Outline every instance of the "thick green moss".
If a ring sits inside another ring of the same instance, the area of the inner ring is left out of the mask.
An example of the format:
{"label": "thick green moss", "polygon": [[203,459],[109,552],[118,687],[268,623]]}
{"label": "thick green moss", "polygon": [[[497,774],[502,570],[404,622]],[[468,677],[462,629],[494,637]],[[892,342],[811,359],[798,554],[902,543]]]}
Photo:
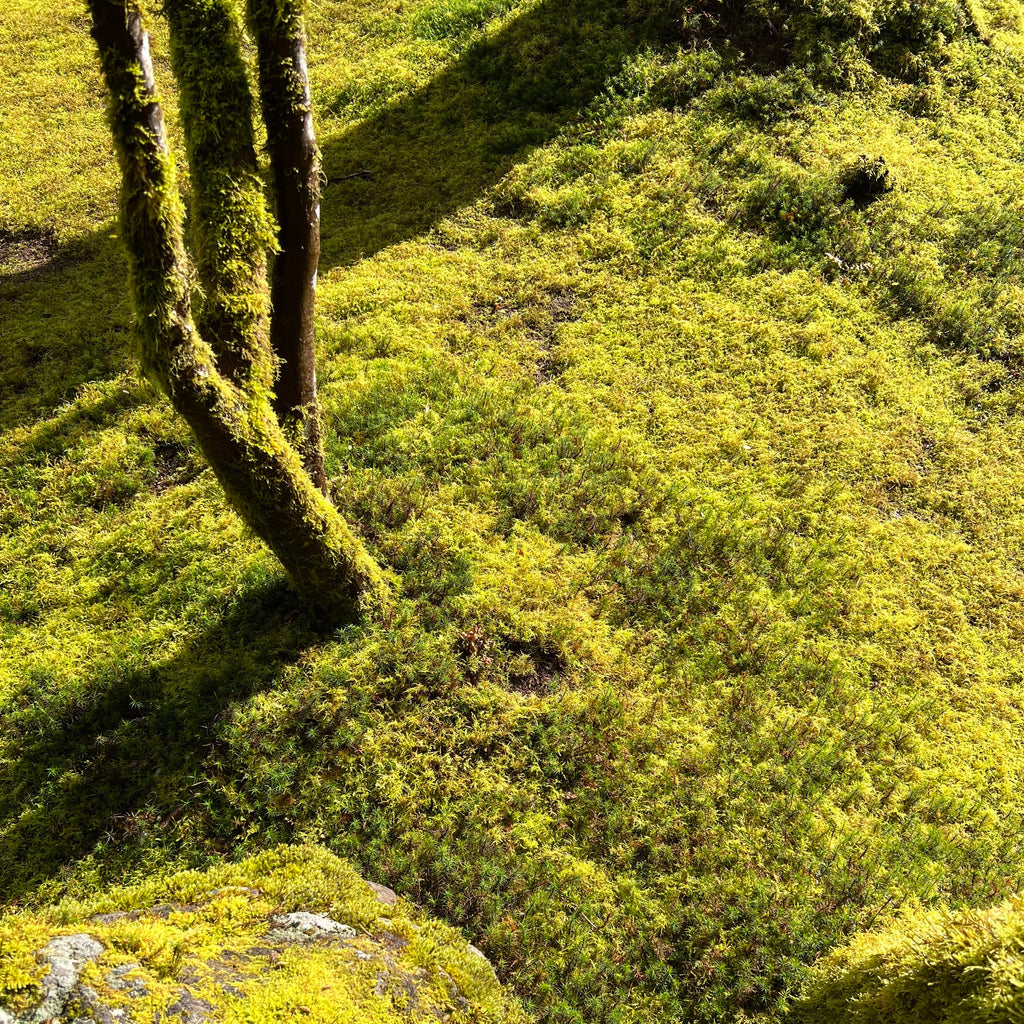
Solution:
{"label": "thick green moss", "polygon": [[[3,160],[0,199],[18,231],[56,225],[54,260],[4,282],[3,378],[24,390],[1,410],[0,893],[28,904],[284,841],[323,841],[473,935],[546,1022],[776,1021],[820,955],[901,904],[989,906],[1020,890],[1024,461],[1021,216],[1024,97],[1018,3],[985,2],[991,45],[966,30],[940,43],[915,81],[880,72],[854,47],[856,75],[832,86],[827,65],[772,64],[720,33],[652,35],[624,4],[525,2],[504,7],[433,0],[320,0],[310,5],[311,70],[325,169],[318,353],[335,501],[402,586],[394,617],[328,634],[316,631],[268,555],[245,535],[188,435],[157,396],[120,369],[126,322],[119,265],[104,234],[79,249],[64,242],[110,219],[108,190],[91,206],[35,167]],[[5,74],[22,83],[28,53],[57,98],[85,29],[54,28],[37,0],[9,0],[1,25]],[[3,101],[16,138],[45,135],[59,173],[66,150],[107,153],[105,137],[68,98],[44,124],[15,87]],[[845,189],[862,156],[884,163],[897,187],[858,207]]]}
{"label": "thick green moss", "polygon": [[889,928],[859,936],[853,942],[830,954],[813,972],[805,991],[793,1010],[793,1019],[808,1024],[1011,1024],[1024,1019],[1024,899],[1014,898],[988,911],[950,913],[946,911],[906,914]]}
{"label": "thick green moss", "polygon": [[219,368],[230,381],[265,399],[272,389],[276,366],[269,341],[270,299],[267,277],[267,255],[275,247],[275,234],[257,164],[253,119],[253,103],[242,53],[237,7],[226,0],[184,0],[167,5],[172,62],[186,141],[192,198],[193,253],[204,300],[196,322],[200,333],[216,352]]}

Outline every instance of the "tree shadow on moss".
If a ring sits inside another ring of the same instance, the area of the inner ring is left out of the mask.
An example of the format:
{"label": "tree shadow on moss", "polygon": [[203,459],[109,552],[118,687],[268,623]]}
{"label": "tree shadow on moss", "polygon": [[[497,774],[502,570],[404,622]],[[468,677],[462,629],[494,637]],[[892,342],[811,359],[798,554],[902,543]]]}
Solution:
{"label": "tree shadow on moss", "polygon": [[36,421],[42,414],[69,400],[83,383],[112,377],[124,369],[129,355],[131,323],[125,261],[112,227],[62,246],[45,230],[0,234],[0,265],[13,268],[0,275],[0,388],[0,431]]}
{"label": "tree shadow on moss", "polygon": [[[618,0],[584,0],[571,6],[549,0],[526,11],[499,33],[472,44],[457,63],[411,97],[338,136],[322,140],[327,185],[324,191],[322,269],[345,265],[428,230],[442,218],[478,198],[531,149],[548,141],[581,114],[628,58],[641,47],[656,44],[671,35],[672,16],[631,20]],[[22,425],[70,399],[84,382],[108,378],[123,369],[131,351],[131,318],[125,261],[112,227],[62,247],[43,229],[0,238],[0,267],[14,267],[0,277],[0,378],[0,431]]]}
{"label": "tree shadow on moss", "polygon": [[[168,660],[150,666],[113,664],[80,686],[50,678],[32,680],[8,701],[2,728],[9,747],[18,749],[17,758],[0,759],[0,905],[16,901],[48,881],[69,877],[75,864],[92,853],[104,877],[128,872],[157,857],[201,859],[204,855],[229,852],[235,816],[220,791],[198,782],[217,767],[219,730],[235,704],[272,685],[284,670],[323,638],[287,584],[282,580],[243,596],[226,616]],[[173,823],[186,812],[191,821],[201,820],[204,847],[174,835]]]}
{"label": "tree shadow on moss", "polygon": [[[477,199],[530,150],[550,140],[568,124],[581,121],[587,108],[633,52],[667,39],[673,21],[668,15],[642,20],[629,18],[620,0],[585,0],[571,5],[549,0],[526,11],[498,33],[475,42],[454,65],[410,97],[335,137],[322,140],[326,182],[322,212],[323,234],[321,269],[348,264],[426,231],[444,217]],[[337,106],[343,106],[346,94],[339,92]]]}

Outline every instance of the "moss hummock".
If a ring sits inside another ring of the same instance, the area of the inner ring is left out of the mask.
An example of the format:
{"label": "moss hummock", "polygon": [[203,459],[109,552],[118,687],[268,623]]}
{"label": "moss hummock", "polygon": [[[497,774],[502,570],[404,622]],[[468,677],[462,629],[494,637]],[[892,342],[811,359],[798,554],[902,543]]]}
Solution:
{"label": "moss hummock", "polygon": [[39,1006],[78,1019],[166,1020],[185,1008],[199,1019],[237,1024],[305,1019],[370,1024],[426,1019],[502,1024],[520,1024],[527,1019],[512,999],[504,994],[490,965],[453,929],[426,919],[385,889],[368,886],[347,863],[316,847],[280,848],[233,866],[178,875],[111,893],[88,903],[66,903],[34,913],[9,914],[0,919],[0,1021],[36,1019]]}
{"label": "moss hummock", "polygon": [[802,1024],[1011,1024],[1024,1020],[1024,898],[1017,896],[988,911],[950,913],[946,910],[910,913],[887,929],[863,934],[825,958],[813,974],[793,1016]]}

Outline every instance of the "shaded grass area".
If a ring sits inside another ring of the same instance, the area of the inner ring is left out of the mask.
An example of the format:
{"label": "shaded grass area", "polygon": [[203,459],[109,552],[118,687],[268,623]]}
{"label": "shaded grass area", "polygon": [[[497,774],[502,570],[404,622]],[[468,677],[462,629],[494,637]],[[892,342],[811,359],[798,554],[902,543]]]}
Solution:
{"label": "shaded grass area", "polygon": [[[26,903],[287,841],[321,841],[469,931],[543,1021],[779,1020],[812,961],[850,933],[918,903],[988,904],[1019,887],[1022,575],[1019,206],[1020,40],[1006,11],[991,47],[964,32],[915,71],[883,77],[853,54],[857,91],[789,62],[798,33],[762,60],[745,59],[727,21],[684,25],[640,5],[446,2],[390,4],[314,4],[313,78],[328,176],[320,310],[321,378],[335,499],[404,588],[394,623],[317,636],[265,555],[227,512],[180,424],[122,365],[127,321],[117,257],[102,222],[81,226],[84,198],[44,197],[2,166],[11,210],[5,227],[3,377],[21,391],[1,411],[0,894]],[[862,155],[885,161],[896,187],[860,205],[847,192]]]}
{"label": "shaded grass area", "polygon": [[[0,882],[7,900],[15,902],[42,882],[62,877],[64,866],[84,858],[103,859],[106,868],[137,868],[140,855],[159,861],[159,835],[189,808],[210,820],[225,813],[220,805],[191,806],[197,780],[206,770],[217,722],[232,704],[268,686],[316,640],[290,591],[281,581],[250,590],[237,606],[171,656],[145,664],[120,657],[99,663],[63,691],[54,692],[45,673],[26,674],[9,698],[14,715],[4,741],[21,754],[0,765],[0,814],[9,825],[3,832]],[[219,850],[198,844],[188,854],[197,863]],[[139,851],[138,839],[148,832],[156,849]]]}
{"label": "shaded grass area", "polygon": [[44,410],[66,403],[84,383],[116,375],[130,357],[130,317],[125,286],[126,265],[110,230],[61,245],[54,235],[33,226],[0,239],[0,264],[5,268],[0,280],[0,304],[18,314],[5,316],[0,324],[0,382],[5,398],[0,415],[0,426],[6,429],[31,422]]}

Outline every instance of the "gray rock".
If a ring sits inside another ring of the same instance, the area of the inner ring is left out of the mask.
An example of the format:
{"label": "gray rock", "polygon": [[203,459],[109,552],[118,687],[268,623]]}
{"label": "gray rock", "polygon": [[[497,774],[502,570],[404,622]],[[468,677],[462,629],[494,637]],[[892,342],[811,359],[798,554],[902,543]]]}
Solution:
{"label": "gray rock", "polygon": [[395,952],[403,950],[408,945],[408,941],[395,933],[385,930],[376,935],[375,939],[381,943],[389,952]]}
{"label": "gray rock", "polygon": [[166,1016],[179,1016],[188,1024],[204,1024],[211,1019],[215,1008],[205,1000],[195,997],[189,990],[182,989],[178,998],[167,1010]]}
{"label": "gray rock", "polygon": [[398,902],[398,896],[393,890],[381,884],[373,882],[367,882],[368,885],[375,894],[380,903],[391,906]]}
{"label": "gray rock", "polygon": [[0,1008],[0,1024],[14,1024],[14,1018],[1,1007]]}
{"label": "gray rock", "polygon": [[278,951],[269,947],[253,946],[245,950],[246,956],[252,958],[260,957],[268,959],[275,963],[280,955]]}
{"label": "gray rock", "polygon": [[78,983],[80,971],[85,963],[98,957],[105,949],[100,943],[84,932],[55,938],[40,950],[40,958],[51,967],[42,981],[43,999],[39,1005],[14,1019],[14,1024],[44,1024],[54,1019],[60,1019]]}
{"label": "gray rock", "polygon": [[266,938],[278,942],[299,942],[321,938],[355,938],[358,933],[350,926],[337,922],[326,916],[304,912],[295,912],[271,918],[272,929]]}
{"label": "gray rock", "polygon": [[103,945],[86,933],[77,933],[66,936],[60,936],[51,940],[41,951],[42,959],[49,962],[53,965],[56,961],[69,961],[76,970],[80,969],[86,963],[100,956],[104,949]]}
{"label": "gray rock", "polygon": [[97,992],[87,985],[78,985],[73,992],[70,1003],[76,1011],[85,1010],[89,1016],[75,1019],[85,1021],[89,1024],[128,1024],[132,1018],[123,1009],[109,1007],[102,1002]]}
{"label": "gray rock", "polygon": [[129,963],[114,968],[105,975],[105,981],[113,989],[124,992],[132,998],[140,998],[148,995],[149,991],[144,981],[140,978],[128,978],[127,975],[136,970],[141,970],[141,964]]}
{"label": "gray rock", "polygon": [[128,919],[132,916],[127,912],[117,911],[97,914],[90,918],[92,922],[106,925],[115,923],[121,920]]}

